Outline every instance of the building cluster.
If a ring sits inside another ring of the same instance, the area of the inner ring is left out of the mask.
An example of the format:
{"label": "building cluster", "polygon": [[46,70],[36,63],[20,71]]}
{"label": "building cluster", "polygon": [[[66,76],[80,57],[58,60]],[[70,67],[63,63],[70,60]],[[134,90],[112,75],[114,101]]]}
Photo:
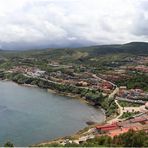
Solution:
{"label": "building cluster", "polygon": [[127,70],[135,71],[138,71],[146,73],[148,73],[148,66],[142,65],[138,65],[140,66],[129,66],[128,65]]}
{"label": "building cluster", "polygon": [[129,100],[141,100],[146,101],[146,100],[148,97],[148,93],[145,92],[141,89],[131,89],[127,90],[126,86],[120,86],[119,91],[117,94],[117,96],[121,98],[125,98]]}
{"label": "building cluster", "polygon": [[[109,81],[108,81],[96,76],[96,74],[94,77],[94,74],[90,72],[78,73],[74,73],[74,71],[69,71],[71,70],[65,71],[63,72],[59,70],[52,72],[49,74],[46,73],[46,72],[39,69],[35,67],[23,66],[16,66],[12,68],[7,72],[16,73],[21,73],[31,77],[41,77],[51,81],[61,83],[67,85],[74,85],[74,86],[87,88],[89,89],[100,90],[105,93],[108,94],[109,94],[113,91],[115,87],[114,84]],[[58,63],[51,63],[56,65]]]}
{"label": "building cluster", "polygon": [[115,71],[108,72],[104,74],[101,75],[100,73],[100,76],[101,78],[112,82],[115,82],[119,80],[124,79],[131,78],[126,74],[125,70],[113,70]]}
{"label": "building cluster", "polygon": [[138,131],[141,130],[148,131],[148,112],[147,112],[143,114],[141,114],[139,115],[130,119],[128,119],[123,121],[115,122],[116,123],[102,125],[96,126],[96,130],[99,136],[102,134],[103,134],[113,137],[121,134],[124,133],[128,132],[130,130]]}
{"label": "building cluster", "polygon": [[148,57],[146,56],[139,56],[137,60],[136,60],[138,64],[142,64],[146,65],[148,62]]}
{"label": "building cluster", "polygon": [[45,73],[46,72],[34,67],[22,66],[17,66],[15,67],[14,67],[7,72],[16,73],[21,73],[25,74],[29,76],[35,77],[39,77],[44,76]]}
{"label": "building cluster", "polygon": [[51,61],[47,64],[50,66],[55,67],[59,67],[61,65],[57,62],[55,61]]}
{"label": "building cluster", "polygon": [[48,66],[51,66],[53,68],[72,68],[74,66],[70,65],[65,65],[58,63],[60,62],[54,61],[50,61],[48,64]]}
{"label": "building cluster", "polygon": [[69,74],[63,73],[60,71],[56,71],[58,72],[53,72],[50,74],[50,78],[52,81],[56,81],[64,84],[70,85],[74,85],[80,87],[86,87],[92,89],[98,90],[102,90],[104,92],[109,94],[110,93],[111,93],[114,88],[113,84],[108,81],[102,79],[98,77],[94,77],[92,73],[90,73],[86,72],[82,74],[71,73]]}

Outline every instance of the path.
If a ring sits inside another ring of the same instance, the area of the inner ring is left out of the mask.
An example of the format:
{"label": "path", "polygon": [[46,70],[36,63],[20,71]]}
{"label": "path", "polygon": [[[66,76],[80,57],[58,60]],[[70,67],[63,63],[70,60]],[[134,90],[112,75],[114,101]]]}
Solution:
{"label": "path", "polygon": [[119,115],[115,118],[108,121],[108,123],[111,123],[123,120],[119,118],[124,114],[122,113],[129,112],[137,112],[144,113],[148,111],[146,110],[144,105],[143,105],[139,107],[124,107],[124,108],[121,106],[120,105],[118,102],[118,100],[115,100],[116,105],[117,104],[119,111]]}
{"label": "path", "polygon": [[122,108],[118,102],[118,100],[115,100],[115,102],[118,107],[119,111],[119,115],[115,118],[108,121],[108,123],[111,123],[119,121],[119,119],[123,114],[123,106]]}
{"label": "path", "polygon": [[115,95],[119,92],[119,88],[117,86],[116,88],[109,96],[110,100],[112,97],[113,99]]}

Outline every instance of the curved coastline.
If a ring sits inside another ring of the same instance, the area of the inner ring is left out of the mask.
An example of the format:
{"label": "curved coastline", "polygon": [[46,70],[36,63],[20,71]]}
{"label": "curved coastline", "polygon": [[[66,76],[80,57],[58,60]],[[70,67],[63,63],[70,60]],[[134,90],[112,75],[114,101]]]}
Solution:
{"label": "curved coastline", "polygon": [[[38,88],[43,89],[48,91],[46,92],[48,92],[59,95],[59,96],[63,96],[68,97],[75,99],[78,99],[84,103],[85,103],[94,107],[97,108],[96,106],[95,106],[90,102],[86,100],[78,95],[75,95],[71,93],[60,92],[54,89],[51,89],[47,88],[49,89],[43,88],[42,88],[36,85],[26,84],[20,84],[11,80],[7,79],[2,80],[1,78],[0,81],[6,81],[14,83],[21,86],[27,87]],[[105,111],[100,105],[99,108],[99,110],[100,108],[103,112],[105,116]]]}

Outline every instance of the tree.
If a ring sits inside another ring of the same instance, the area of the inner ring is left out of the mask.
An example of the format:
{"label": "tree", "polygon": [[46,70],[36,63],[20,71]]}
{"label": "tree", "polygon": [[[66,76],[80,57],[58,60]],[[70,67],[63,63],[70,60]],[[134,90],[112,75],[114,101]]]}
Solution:
{"label": "tree", "polygon": [[14,147],[14,144],[9,141],[7,141],[4,145],[4,147]]}

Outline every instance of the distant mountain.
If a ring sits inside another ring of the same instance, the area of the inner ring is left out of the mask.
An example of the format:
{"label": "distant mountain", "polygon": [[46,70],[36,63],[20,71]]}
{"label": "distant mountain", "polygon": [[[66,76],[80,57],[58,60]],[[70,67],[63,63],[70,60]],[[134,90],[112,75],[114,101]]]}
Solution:
{"label": "distant mountain", "polygon": [[142,55],[148,55],[148,43],[144,42],[132,42],[130,43],[125,44],[109,45],[102,45],[86,47],[74,48],[61,48],[55,49],[51,48],[34,50],[18,51],[0,51],[1,53],[1,55],[10,56],[8,57],[15,56],[19,56],[23,57],[24,56],[29,57],[49,59],[54,59],[67,61],[68,60],[72,61],[77,60],[86,60],[95,57],[104,56],[114,54],[123,54]]}
{"label": "distant mountain", "polygon": [[95,55],[116,53],[123,53],[138,54],[148,54],[148,43],[144,42],[131,42],[131,43],[116,45],[105,45],[93,46],[80,49],[83,50],[90,52],[90,54]]}

